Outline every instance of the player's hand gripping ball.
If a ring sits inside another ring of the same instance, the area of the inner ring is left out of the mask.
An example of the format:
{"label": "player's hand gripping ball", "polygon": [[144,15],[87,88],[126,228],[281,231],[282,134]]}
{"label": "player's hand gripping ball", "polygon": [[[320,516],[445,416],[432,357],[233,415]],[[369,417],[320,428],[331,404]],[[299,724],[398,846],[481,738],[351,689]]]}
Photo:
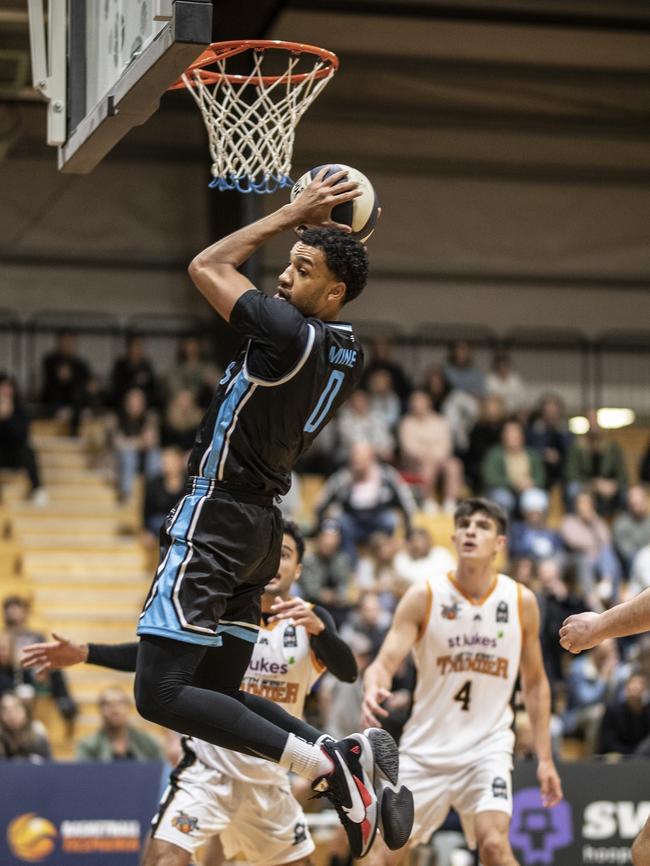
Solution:
{"label": "player's hand gripping ball", "polygon": [[[343,180],[357,181],[362,194],[353,200],[337,205],[332,209],[331,218],[335,222],[347,225],[352,229],[351,236],[362,243],[366,243],[374,231],[379,215],[380,207],[378,198],[374,189],[368,178],[355,168],[341,164],[331,164],[324,178],[326,178],[342,170],[346,171],[348,176]],[[326,166],[322,165],[314,168],[302,175],[294,185],[290,194],[290,202],[294,200],[317,175]]]}

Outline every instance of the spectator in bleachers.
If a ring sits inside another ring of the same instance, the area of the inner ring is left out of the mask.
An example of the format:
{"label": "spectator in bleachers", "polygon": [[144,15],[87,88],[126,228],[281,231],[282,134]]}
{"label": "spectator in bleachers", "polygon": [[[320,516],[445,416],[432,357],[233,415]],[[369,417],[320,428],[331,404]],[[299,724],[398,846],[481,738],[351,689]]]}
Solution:
{"label": "spectator in bleachers", "polygon": [[192,391],[188,389],[180,389],[172,395],[165,409],[161,431],[161,442],[164,447],[175,447],[184,452],[189,452],[194,444],[197,429],[203,416],[203,411],[198,405]]}
{"label": "spectator in bleachers", "polygon": [[435,499],[438,482],[442,481],[442,490],[445,512],[453,515],[463,484],[463,469],[461,461],[454,456],[451,427],[447,419],[433,410],[429,396],[424,390],[414,390],[409,399],[409,411],[402,419],[399,426],[399,442],[402,466],[410,474],[415,476],[415,482],[421,485],[426,510],[437,510]]}
{"label": "spectator in bleachers", "polygon": [[384,531],[377,531],[370,536],[366,550],[362,552],[356,565],[353,578],[355,589],[364,592],[372,592],[377,594],[384,609],[388,611],[394,610],[397,599],[408,588],[405,582],[398,576],[395,565],[396,556],[400,548],[400,542],[395,535]]}
{"label": "spectator in bleachers", "polygon": [[623,697],[615,699],[607,706],[601,722],[597,750],[599,754],[634,754],[637,748],[650,734],[650,705],[648,701],[648,682],[641,674],[632,674],[625,685]]}
{"label": "spectator in bleachers", "polygon": [[634,597],[650,586],[650,543],[638,551],[632,562],[629,581],[627,591],[628,597]]}
{"label": "spectator in bleachers", "polygon": [[15,684],[24,683],[33,687],[36,693],[49,695],[54,701],[60,714],[66,721],[71,722],[78,713],[78,707],[69,690],[65,673],[60,670],[54,670],[34,680],[30,671],[20,667],[20,655],[26,645],[45,641],[45,636],[27,625],[31,606],[27,600],[17,595],[9,595],[3,601],[3,622],[6,634],[10,637],[13,650],[12,662],[14,669]]}
{"label": "spectator in bleachers", "polygon": [[30,484],[30,499],[36,505],[45,505],[48,500],[47,492],[42,486],[37,459],[29,439],[29,419],[19,394],[14,380],[5,374],[0,374],[0,469],[24,470],[28,476]]}
{"label": "spectator in bleachers", "polygon": [[580,492],[575,499],[575,512],[567,514],[562,519],[559,530],[565,545],[571,554],[575,565],[577,578],[584,594],[592,609],[602,610],[603,605],[615,602],[618,598],[619,586],[621,578],[621,566],[613,548],[611,532],[608,525],[597,513],[592,495],[587,492]]}
{"label": "spectator in bleachers", "polygon": [[650,484],[650,441],[648,442],[645,453],[642,458],[639,465],[639,482],[646,484]]}
{"label": "spectator in bleachers", "polygon": [[377,338],[371,342],[369,355],[362,380],[362,387],[366,388],[371,377],[378,369],[387,372],[391,379],[391,388],[398,396],[403,407],[405,405],[412,386],[409,379],[401,365],[392,359],[392,345],[390,340],[386,338]]}
{"label": "spectator in bleachers", "polygon": [[324,520],[320,528],[313,549],[305,554],[303,561],[299,587],[301,594],[307,601],[324,606],[332,615],[338,627],[342,624],[350,608],[349,588],[352,572],[352,563],[349,556],[341,547],[341,533],[337,522],[333,520]]}
{"label": "spectator in bleachers", "polygon": [[342,639],[346,641],[353,635],[362,635],[370,642],[370,655],[373,660],[379,651],[390,626],[390,615],[382,605],[379,595],[373,591],[365,591],[360,598],[358,605],[342,628],[340,634]]}
{"label": "spectator in bleachers", "polygon": [[537,596],[540,613],[540,637],[545,667],[553,692],[557,694],[557,688],[564,680],[563,660],[569,658],[570,654],[560,646],[557,636],[561,625],[568,616],[581,613],[588,609],[583,597],[570,589],[568,584],[563,578],[561,567],[557,559],[546,559],[537,564],[537,577],[539,585]]}
{"label": "spectator in bleachers", "polygon": [[511,357],[507,352],[499,351],[494,354],[492,361],[492,367],[486,378],[486,389],[488,394],[497,396],[502,399],[507,413],[513,415],[520,413],[527,408],[528,403],[526,391],[522,378],[514,369]]}
{"label": "spectator in bleachers", "polygon": [[344,462],[349,458],[353,446],[360,443],[370,443],[379,457],[383,460],[391,460],[393,456],[395,443],[389,428],[382,417],[373,413],[369,395],[361,389],[356,389],[338,413],[337,424],[339,439],[339,462]]}
{"label": "spectator in bleachers", "polygon": [[489,498],[494,500],[511,515],[518,510],[520,498],[524,491],[536,488],[543,489],[545,480],[542,460],[537,452],[525,446],[524,432],[521,423],[515,420],[509,420],[504,425],[501,436],[501,444],[493,447],[486,453],[481,468],[483,487]]}
{"label": "spectator in bleachers", "polygon": [[399,397],[393,389],[390,373],[386,370],[377,369],[368,377],[366,388],[370,398],[371,412],[381,418],[384,424],[391,432],[395,430],[400,419],[402,406]]}
{"label": "spectator in bleachers", "polygon": [[116,760],[159,760],[163,757],[160,745],[151,735],[134,727],[130,722],[132,715],[132,701],[120,687],[109,687],[101,692],[98,699],[98,706],[102,723],[99,731],[78,742],[76,756],[78,760],[106,762]]}
{"label": "spectator in bleachers", "polygon": [[505,573],[512,577],[512,579],[526,587],[536,594],[539,592],[540,586],[537,574],[537,564],[532,558],[526,557],[512,557],[509,562]]}
{"label": "spectator in bleachers", "polygon": [[[0,695],[11,691],[23,681],[20,677],[20,672],[15,663],[15,658],[14,643],[11,634],[5,630],[0,630]],[[31,673],[27,672],[29,676],[31,683]]]}
{"label": "spectator in bleachers", "polygon": [[567,427],[565,407],[562,398],[556,394],[550,393],[543,396],[536,411],[531,415],[526,432],[527,444],[539,452],[543,461],[546,477],[546,488],[549,490],[563,481],[567,456],[572,442],[572,436]]}
{"label": "spectator in bleachers", "polygon": [[622,666],[616,642],[612,640],[606,640],[592,650],[581,654],[571,659],[567,680],[567,691],[566,708],[563,718],[563,731],[565,735],[583,739],[587,745],[588,754],[592,754],[595,750],[600,723],[607,704],[616,697],[618,691],[628,673],[627,666]]}
{"label": "spectator in bleachers", "polygon": [[166,447],[161,451],[160,473],[145,480],[145,486],[143,508],[143,525],[148,546],[154,546],[158,541],[158,536],[166,516],[179,500],[187,480],[186,461],[184,453],[180,449],[173,447]]}
{"label": "spectator in bleachers", "polygon": [[90,403],[90,389],[93,381],[89,365],[77,353],[75,335],[68,331],[61,331],[56,335],[54,350],[45,356],[42,363],[43,370],[41,402],[48,415],[69,419],[69,432],[73,437],[78,434],[83,409]]}
{"label": "spectator in bleachers", "polygon": [[480,402],[474,395],[466,391],[451,386],[446,376],[445,369],[439,365],[433,365],[427,371],[424,381],[424,389],[429,393],[434,411],[445,416],[448,420],[452,430],[454,445],[457,452],[464,455],[469,445],[469,435],[478,418],[480,409]]}
{"label": "spectator in bleachers", "polygon": [[126,501],[130,497],[136,477],[142,471],[147,478],[157,474],[160,463],[159,440],[159,428],[157,415],[148,405],[143,390],[134,388],[128,391],[116,416],[113,434],[117,460],[118,480],[118,492],[122,501]]}
{"label": "spectator in bleachers", "polygon": [[544,490],[537,488],[531,488],[522,493],[520,499],[520,509],[524,520],[514,522],[511,527],[508,536],[509,555],[516,558],[529,558],[535,561],[546,559],[560,555],[563,549],[562,540],[558,533],[547,526],[548,509],[549,505],[548,494]]}
{"label": "spectator in bleachers", "polygon": [[472,348],[466,340],[456,340],[449,347],[446,363],[444,367],[445,376],[451,388],[466,392],[479,399],[486,395],[486,384],[484,375],[473,360]]}
{"label": "spectator in bleachers", "polygon": [[648,504],[648,497],[646,489],[640,485],[635,485],[629,489],[627,497],[627,509],[618,515],[613,524],[613,535],[615,548],[623,563],[626,573],[629,573],[633,561],[637,553],[644,547],[650,544],[650,510]]}
{"label": "spectator in bleachers", "polygon": [[176,363],[169,371],[167,377],[167,385],[168,397],[172,397],[177,392],[181,390],[187,390],[191,391],[197,404],[203,409],[207,408],[211,399],[214,389],[220,378],[220,372],[214,364],[204,358],[200,341],[194,336],[180,338],[177,351]]}
{"label": "spectator in bleachers", "polygon": [[42,726],[37,725],[33,722],[30,709],[14,692],[9,691],[0,696],[0,760],[20,759],[36,762],[51,759],[51,754],[50,744]]}
{"label": "spectator in bleachers", "polygon": [[396,554],[394,561],[395,570],[399,579],[410,585],[418,583],[425,583],[427,579],[436,574],[455,571],[456,562],[450,551],[444,547],[434,545],[430,532],[425,527],[414,527],[407,535],[405,547]]}
{"label": "spectator in bleachers", "polygon": [[431,400],[432,407],[438,414],[445,414],[445,409],[446,403],[452,392],[452,388],[446,378],[444,370],[441,365],[437,364],[429,367],[424,377],[422,389],[428,393]]}
{"label": "spectator in bleachers", "polygon": [[583,436],[574,440],[568,454],[566,466],[567,497],[570,505],[581,490],[589,490],[594,494],[599,513],[607,516],[612,514],[623,505],[627,486],[627,474],[623,453],[618,443],[609,439],[598,423],[596,411],[590,410],[587,414],[590,430]]}
{"label": "spectator in bleachers", "polygon": [[506,418],[505,409],[502,399],[494,395],[488,395],[481,401],[480,414],[476,423],[470,431],[468,448],[464,457],[466,478],[472,490],[479,491],[481,484],[481,466],[484,458],[489,450],[500,443],[503,426]]}
{"label": "spectator in bleachers", "polygon": [[326,483],[317,509],[319,518],[332,517],[338,521],[341,529],[342,546],[349,554],[354,563],[357,557],[357,546],[366,543],[374,532],[383,530],[392,535],[397,527],[396,509],[401,511],[407,528],[416,509],[416,505],[410,490],[396,470],[378,460],[373,445],[367,442],[359,442],[351,447],[348,466],[333,474]]}
{"label": "spectator in bleachers", "polygon": [[126,353],[115,361],[111,375],[111,405],[115,408],[122,406],[127,392],[133,388],[137,388],[143,391],[150,406],[155,406],[158,402],[158,389],[156,377],[152,363],[146,355],[144,338],[137,334],[132,334],[126,339]]}

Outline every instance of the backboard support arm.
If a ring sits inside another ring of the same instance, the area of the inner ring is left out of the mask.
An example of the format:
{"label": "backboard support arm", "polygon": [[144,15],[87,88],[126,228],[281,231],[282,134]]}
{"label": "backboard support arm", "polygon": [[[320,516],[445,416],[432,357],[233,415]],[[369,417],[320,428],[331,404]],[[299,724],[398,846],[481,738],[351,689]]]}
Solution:
{"label": "backboard support arm", "polygon": [[28,0],[31,54],[34,88],[48,101],[47,122],[47,144],[52,145],[60,145],[65,142],[67,133],[66,105],[67,75],[66,40],[67,0],[48,0],[47,39],[43,0]]}

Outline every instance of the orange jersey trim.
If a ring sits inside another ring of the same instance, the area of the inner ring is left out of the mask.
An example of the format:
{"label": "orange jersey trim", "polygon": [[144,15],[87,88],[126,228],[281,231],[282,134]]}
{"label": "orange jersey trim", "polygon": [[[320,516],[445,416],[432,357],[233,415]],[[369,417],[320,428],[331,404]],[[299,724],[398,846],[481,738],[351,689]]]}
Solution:
{"label": "orange jersey trim", "polygon": [[328,669],[321,661],[316,654],[313,649],[310,648],[310,657],[314,668],[320,677],[323,673]]}
{"label": "orange jersey trim", "polygon": [[495,574],[485,594],[481,598],[477,600],[471,597],[457,582],[454,575],[450,572],[448,578],[456,590],[473,606],[482,606],[495,590],[498,582],[498,575]]}
{"label": "orange jersey trim", "polygon": [[427,599],[424,616],[419,628],[416,640],[417,643],[425,634],[430,618],[433,602],[433,593],[431,585],[428,580],[426,584],[427,592]]}

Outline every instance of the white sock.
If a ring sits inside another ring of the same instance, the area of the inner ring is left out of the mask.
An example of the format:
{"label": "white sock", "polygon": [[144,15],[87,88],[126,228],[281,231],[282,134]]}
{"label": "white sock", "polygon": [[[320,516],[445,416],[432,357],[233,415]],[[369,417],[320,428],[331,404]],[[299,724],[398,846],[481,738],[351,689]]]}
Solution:
{"label": "white sock", "polygon": [[331,760],[318,744],[311,744],[290,733],[283,752],[279,761],[279,765],[310,781],[314,780],[333,771],[333,764]]}

